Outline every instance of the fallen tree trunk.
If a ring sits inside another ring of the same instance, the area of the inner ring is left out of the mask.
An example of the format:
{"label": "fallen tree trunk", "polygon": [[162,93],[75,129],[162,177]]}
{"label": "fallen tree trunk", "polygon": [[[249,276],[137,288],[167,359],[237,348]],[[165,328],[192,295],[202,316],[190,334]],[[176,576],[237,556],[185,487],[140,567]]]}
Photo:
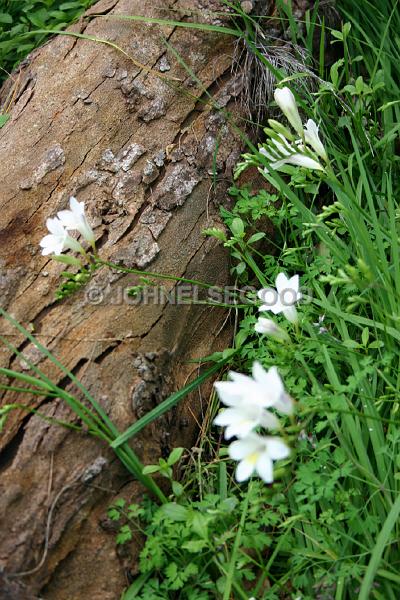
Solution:
{"label": "fallen tree trunk", "polygon": [[[227,256],[221,247],[201,234],[204,228],[218,223],[216,204],[222,202],[242,144],[216,102],[238,117],[239,111],[234,101],[241,83],[231,73],[232,38],[216,33],[99,17],[72,29],[116,43],[134,58],[134,62],[111,46],[60,35],[32,54],[15,79],[15,101],[8,124],[1,130],[0,277],[1,305],[28,328],[87,387],[121,431],[196,374],[196,366],[187,362],[224,347],[227,341],[226,314],[221,309],[167,302],[165,294],[138,304],[126,297],[122,291],[137,282],[137,277],[100,269],[86,288],[60,303],[53,300],[62,266],[40,255],[38,244],[45,232],[45,219],[65,207],[71,194],[85,201],[102,257],[131,267],[224,285],[228,280]],[[109,449],[99,441],[16,411],[11,414],[1,438],[0,489],[1,538],[0,543],[0,598],[87,599],[116,600],[135,569],[135,546],[127,556],[116,556],[114,532],[107,529],[106,509],[115,497],[135,498],[142,492]],[[173,413],[144,431],[131,445],[147,464],[177,445],[193,444],[196,418],[201,414],[200,395],[196,393]],[[161,7],[137,0],[104,0],[93,6],[90,13],[123,14],[214,22],[210,10],[221,9],[219,2],[188,0],[163,2]],[[0,332],[55,382],[76,392],[63,375],[3,319]],[[28,400],[47,416],[76,423],[70,409],[58,399]],[[29,366],[4,346],[0,356],[1,365],[30,373]],[[197,78],[193,80],[176,55],[164,45],[166,38]],[[2,400],[3,404],[27,399],[7,392]],[[212,188],[212,171],[218,184]],[[165,283],[170,292],[175,283]]]}

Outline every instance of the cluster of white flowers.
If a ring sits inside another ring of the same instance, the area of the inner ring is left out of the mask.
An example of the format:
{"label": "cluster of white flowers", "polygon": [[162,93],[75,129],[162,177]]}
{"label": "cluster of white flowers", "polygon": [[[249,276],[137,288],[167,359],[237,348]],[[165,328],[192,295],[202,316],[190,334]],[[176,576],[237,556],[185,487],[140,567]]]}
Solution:
{"label": "cluster of white flowers", "polygon": [[229,439],[234,436],[239,438],[229,445],[229,456],[233,459],[239,461],[236,471],[236,479],[240,482],[247,480],[255,472],[267,483],[271,483],[273,479],[273,461],[288,457],[290,453],[289,447],[280,437],[260,435],[255,431],[260,427],[270,430],[279,430],[279,418],[269,409],[274,409],[284,414],[291,414],[293,410],[293,400],[285,391],[283,383],[276,367],[271,367],[267,372],[259,362],[254,362],[252,370],[252,377],[234,372],[229,373],[230,381],[219,381],[214,384],[221,402],[229,407],[220,412],[214,420],[214,424],[225,427],[225,438]]}
{"label": "cluster of white flowers", "polygon": [[70,209],[59,211],[56,217],[46,219],[46,225],[50,233],[39,242],[42,249],[42,255],[48,255],[53,254],[57,256],[61,254],[64,250],[69,249],[84,254],[85,252],[83,247],[76,239],[69,235],[68,231],[74,230],[78,231],[81,235],[92,247],[95,251],[95,238],[94,233],[88,222],[85,212],[84,202],[78,202],[75,197],[70,197]]}
{"label": "cluster of white flowers", "polygon": [[[276,431],[280,426],[279,418],[270,410],[273,409],[287,415],[292,414],[294,406],[293,400],[285,391],[283,383],[276,367],[272,367],[266,372],[259,362],[254,362],[251,377],[235,372],[229,372],[230,381],[219,381],[214,384],[221,402],[229,407],[220,412],[214,420],[214,424],[225,427],[225,438],[229,439],[234,436],[239,438],[229,445],[229,456],[233,459],[239,461],[236,471],[236,479],[240,482],[246,480],[255,472],[267,483],[273,482],[273,461],[288,457],[291,451],[281,437],[261,435],[256,432],[258,428]],[[299,276],[295,275],[289,278],[283,273],[278,273],[275,284],[276,288],[263,288],[257,294],[263,303],[258,310],[263,312],[270,311],[276,315],[282,313],[291,323],[297,323],[298,317],[295,305],[302,297],[299,287]],[[284,343],[290,340],[288,333],[271,319],[259,317],[254,329],[259,333],[268,335]]]}
{"label": "cluster of white flowers", "polygon": [[319,137],[319,129],[316,123],[311,119],[303,126],[293,93],[288,87],[275,89],[274,95],[275,101],[295,131],[295,135],[282,124],[272,119],[268,121],[270,128],[265,130],[269,135],[268,141],[260,147],[259,152],[266,157],[269,162],[269,169],[278,170],[284,165],[288,164],[314,170],[324,171],[324,167],[319,160],[328,161],[327,153]]}

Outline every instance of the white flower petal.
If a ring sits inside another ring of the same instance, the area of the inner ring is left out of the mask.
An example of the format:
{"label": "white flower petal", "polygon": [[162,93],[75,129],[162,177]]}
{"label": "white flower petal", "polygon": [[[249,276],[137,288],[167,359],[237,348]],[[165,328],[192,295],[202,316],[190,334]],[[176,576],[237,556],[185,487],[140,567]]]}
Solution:
{"label": "white flower petal", "polygon": [[304,130],[305,140],[307,144],[309,144],[316,153],[319,156],[325,160],[327,160],[327,154],[325,149],[320,139],[319,134],[319,129],[316,123],[311,119],[309,119],[306,124]]}
{"label": "white flower petal", "polygon": [[284,414],[288,414],[289,415],[293,413],[294,405],[293,399],[285,392],[283,392],[276,402],[274,404],[274,408],[275,408],[279,411]]}
{"label": "white flower petal", "polygon": [[286,309],[286,305],[281,302],[282,301],[277,301],[275,304],[270,306],[269,309],[272,313],[276,315],[282,313]]}
{"label": "white flower petal", "polygon": [[62,223],[64,227],[68,229],[72,229],[76,228],[76,219],[74,214],[69,210],[62,210],[57,213],[57,215],[59,219]]}
{"label": "white flower petal", "polygon": [[283,383],[276,367],[274,366],[267,371],[257,362],[253,362],[253,377],[267,392],[270,402],[266,406],[274,406],[284,392],[284,388]]}
{"label": "white flower petal", "polygon": [[291,164],[295,166],[298,166],[313,170],[318,170],[325,171],[322,165],[311,157],[298,153],[292,155],[286,159],[286,163]]}
{"label": "white flower petal", "polygon": [[268,453],[264,452],[260,456],[257,461],[256,465],[256,469],[257,473],[264,482],[269,484],[273,482],[273,463]]}
{"label": "white flower petal", "polygon": [[64,226],[69,230],[74,229],[78,231],[87,242],[93,244],[95,239],[93,231],[88,222],[85,214],[84,203],[82,202],[78,202],[76,198],[72,197],[70,199],[70,210],[59,211],[58,217]]}
{"label": "white flower petal", "polygon": [[57,254],[61,254],[64,248],[64,244],[62,240],[58,237],[52,234],[46,236],[41,240],[40,245],[42,248],[42,255]]}
{"label": "white flower petal", "polygon": [[257,322],[255,325],[255,330],[259,333],[274,336],[279,332],[279,327],[277,326],[273,320],[264,318],[263,317],[259,317]]}
{"label": "white flower petal", "polygon": [[70,196],[70,208],[72,212],[78,215],[85,215],[84,202],[78,202],[77,200],[74,196]]}
{"label": "white flower petal", "polygon": [[222,403],[228,406],[236,406],[239,401],[240,403],[242,396],[242,392],[235,386],[233,382],[225,381],[220,382],[215,382],[214,386]]}
{"label": "white flower petal", "polygon": [[233,437],[242,438],[247,436],[254,428],[258,423],[255,424],[252,420],[247,420],[243,419],[240,423],[233,423],[227,426],[226,430],[224,435],[225,439],[229,439]]}
{"label": "white flower petal", "polygon": [[290,455],[290,449],[280,438],[267,436],[263,439],[265,439],[265,444],[267,451],[269,455],[272,460],[278,460],[286,458]]}
{"label": "white flower petal", "polygon": [[236,479],[239,483],[245,481],[250,478],[254,471],[255,467],[254,461],[250,461],[245,459],[238,464],[235,474]]}
{"label": "white flower petal", "polygon": [[60,220],[56,217],[54,218],[48,218],[46,221],[46,225],[51,234],[58,235],[66,235],[64,227]]}
{"label": "white flower petal", "polygon": [[245,457],[254,453],[260,448],[259,436],[253,433],[243,438],[235,441],[230,444],[228,451],[230,458],[236,460],[240,460]]}
{"label": "white flower petal", "polygon": [[259,150],[260,154],[261,154],[266,157],[269,161],[273,162],[275,160],[273,156],[269,153],[268,152],[264,147],[260,147]]}
{"label": "white flower petal", "polygon": [[259,420],[260,422],[259,424],[263,427],[267,429],[274,430],[278,429],[280,425],[278,418],[272,413],[268,411],[263,411]]}
{"label": "white flower petal", "polygon": [[292,278],[287,279],[287,289],[293,290],[293,292],[297,295],[299,292],[299,276],[300,275],[296,274],[291,277]]}
{"label": "white flower petal", "polygon": [[228,371],[228,376],[235,384],[240,383],[240,384],[245,386],[250,383],[252,382],[251,377],[232,371]]}
{"label": "white flower petal", "polygon": [[290,338],[286,331],[277,325],[273,320],[264,318],[265,317],[259,317],[257,322],[254,327],[255,331],[261,334],[267,335],[279,341],[290,341]]}
{"label": "white flower petal", "polygon": [[298,315],[296,307],[292,305],[293,306],[286,306],[282,311],[287,320],[293,323],[297,323],[298,319]]}
{"label": "white flower petal", "polygon": [[290,280],[287,277],[283,272],[280,272],[277,276],[275,281],[275,285],[278,293],[279,294],[284,290],[286,290],[291,285],[289,284]]}

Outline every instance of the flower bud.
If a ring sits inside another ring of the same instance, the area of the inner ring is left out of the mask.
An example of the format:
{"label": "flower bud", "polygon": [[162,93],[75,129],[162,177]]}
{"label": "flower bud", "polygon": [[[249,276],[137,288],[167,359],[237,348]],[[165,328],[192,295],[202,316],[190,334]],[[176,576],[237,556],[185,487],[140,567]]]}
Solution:
{"label": "flower bud", "polygon": [[294,96],[290,89],[287,86],[282,88],[277,88],[274,93],[274,98],[279,107],[282,111],[292,126],[298,134],[302,137],[304,136],[303,128],[301,119],[298,110]]}
{"label": "flower bud", "polygon": [[282,341],[286,342],[290,340],[289,335],[272,320],[263,317],[259,317],[257,322],[255,326],[255,331],[258,333],[268,335],[274,339],[278,341]]}

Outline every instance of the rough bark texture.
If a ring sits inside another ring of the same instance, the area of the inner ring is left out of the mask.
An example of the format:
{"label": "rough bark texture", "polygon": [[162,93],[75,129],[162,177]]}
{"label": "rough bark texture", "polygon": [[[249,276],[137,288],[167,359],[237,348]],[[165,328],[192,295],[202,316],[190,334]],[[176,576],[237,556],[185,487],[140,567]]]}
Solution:
{"label": "rough bark texture", "polygon": [[[162,38],[169,40],[214,99],[237,115],[235,103],[239,83],[231,74],[232,40],[226,35],[97,17],[75,29],[116,43],[138,61],[162,75],[181,79],[175,84],[148,72],[109,46],[61,35],[33,53],[21,70],[12,117],[1,132],[0,173],[0,303],[25,326],[31,325],[38,338],[87,386],[121,431],[187,380],[197,370],[186,361],[206,355],[225,344],[227,335],[221,332],[226,316],[221,310],[198,306],[151,303],[137,306],[120,300],[120,290],[136,282],[137,278],[100,270],[85,289],[62,303],[53,302],[62,266],[41,255],[37,244],[45,233],[44,220],[66,206],[71,194],[86,202],[102,256],[129,266],[222,284],[228,280],[227,257],[215,241],[202,237],[203,228],[218,223],[215,202],[222,202],[241,144],[222,114],[205,101],[208,97],[167,48]],[[0,599],[44,598],[48,600],[117,599],[135,567],[135,546],[126,557],[116,556],[115,537],[105,517],[107,507],[116,496],[137,497],[141,491],[112,453],[100,441],[49,424],[34,416],[13,412],[0,439],[2,450],[0,469]],[[132,445],[145,462],[151,462],[173,445],[193,444],[195,428],[193,416],[200,413],[199,393],[158,424],[147,429]],[[172,0],[155,5],[141,0],[102,0],[91,9],[91,13],[130,14],[214,22],[207,10],[221,9],[220,3],[202,0]],[[68,384],[61,374],[4,321],[0,330],[54,381]],[[49,416],[74,422],[76,418],[61,401],[42,399],[40,410]],[[29,367],[3,347],[0,364],[29,373]],[[217,189],[212,192],[210,176],[216,147]],[[8,393],[2,398],[4,403],[27,400]],[[31,406],[41,402],[32,397]]]}

